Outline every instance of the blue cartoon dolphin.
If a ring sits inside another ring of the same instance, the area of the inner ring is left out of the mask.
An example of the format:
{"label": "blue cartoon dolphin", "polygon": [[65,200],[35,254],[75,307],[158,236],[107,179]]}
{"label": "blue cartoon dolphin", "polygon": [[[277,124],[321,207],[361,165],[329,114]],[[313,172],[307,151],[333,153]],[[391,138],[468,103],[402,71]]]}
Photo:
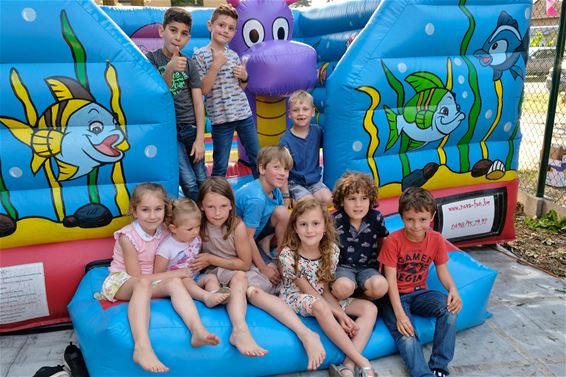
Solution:
{"label": "blue cartoon dolphin", "polygon": [[491,66],[493,70],[493,81],[499,80],[504,70],[509,70],[514,79],[518,77],[524,78],[523,70],[516,64],[521,56],[526,64],[527,58],[529,39],[528,30],[522,38],[518,26],[518,22],[506,12],[502,11],[498,19],[496,28],[483,45],[482,48],[474,52],[474,56],[479,59],[482,66]]}

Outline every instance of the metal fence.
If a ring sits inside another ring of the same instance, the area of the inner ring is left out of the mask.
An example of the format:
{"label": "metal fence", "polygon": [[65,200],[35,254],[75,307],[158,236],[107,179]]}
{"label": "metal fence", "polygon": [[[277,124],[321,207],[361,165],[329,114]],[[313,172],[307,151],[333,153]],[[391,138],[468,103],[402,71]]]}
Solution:
{"label": "metal fence", "polygon": [[[564,50],[564,42],[566,27],[559,26],[566,23],[564,17],[566,6],[562,6],[559,10],[562,18],[551,18],[546,16],[546,9],[533,7],[532,24],[530,31],[531,41],[527,66],[521,120],[521,129],[523,137],[521,144],[519,158],[519,169],[520,189],[525,192],[546,199],[566,208],[566,61],[561,64],[563,54],[557,57],[557,51]],[[564,1],[557,4],[563,5]]]}

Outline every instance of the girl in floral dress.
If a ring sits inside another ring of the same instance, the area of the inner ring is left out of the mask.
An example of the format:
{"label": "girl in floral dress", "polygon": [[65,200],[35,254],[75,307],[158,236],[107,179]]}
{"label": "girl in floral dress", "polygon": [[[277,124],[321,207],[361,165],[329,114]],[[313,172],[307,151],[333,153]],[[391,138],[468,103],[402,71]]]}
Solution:
{"label": "girl in floral dress", "polygon": [[[336,233],[332,218],[324,207],[315,199],[307,199],[298,202],[291,216],[281,248],[279,258],[283,284],[280,295],[295,312],[302,315],[315,317],[325,333],[336,346],[345,353],[346,357],[342,365],[331,365],[329,369],[330,376],[353,377],[355,366],[360,376],[377,376],[368,359],[361,354],[371,334],[376,320],[377,312],[375,305],[366,300],[351,298],[339,301],[330,293],[329,285],[333,280],[339,257],[339,249],[335,243]],[[354,321],[349,315],[357,317]]]}

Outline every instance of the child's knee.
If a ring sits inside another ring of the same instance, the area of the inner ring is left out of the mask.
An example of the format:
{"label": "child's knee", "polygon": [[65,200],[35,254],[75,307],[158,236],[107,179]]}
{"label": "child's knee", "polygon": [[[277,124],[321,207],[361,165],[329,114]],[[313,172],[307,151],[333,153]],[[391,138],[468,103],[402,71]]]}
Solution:
{"label": "child's knee", "polygon": [[350,297],[354,292],[356,286],[354,282],[347,278],[338,278],[332,286],[332,294],[338,299],[344,299]]}
{"label": "child's knee", "polygon": [[185,289],[184,285],[181,279],[179,278],[169,278],[159,283],[161,284],[165,284],[166,287],[171,291],[182,289]]}
{"label": "child's knee", "polygon": [[248,298],[248,300],[252,301],[258,297],[261,293],[261,290],[256,287],[252,286],[249,286],[246,291],[246,294]]}
{"label": "child's knee", "polygon": [[320,202],[324,204],[331,203],[332,201],[332,194],[329,190],[324,188],[318,191],[314,194],[314,197]]}
{"label": "child's knee", "polygon": [[384,277],[379,275],[376,275],[371,277],[365,282],[364,287],[365,293],[369,298],[373,299],[377,299],[383,297],[388,291],[388,285],[387,281]]}
{"label": "child's knee", "polygon": [[370,318],[374,318],[374,320],[377,316],[378,310],[376,305],[370,301],[364,300],[363,301],[363,313]]}
{"label": "child's knee", "polygon": [[241,271],[237,271],[232,278],[230,282],[231,287],[232,286],[243,286],[247,288],[247,277],[245,272]]}
{"label": "child's knee", "polygon": [[318,299],[312,303],[312,315],[316,317],[321,316],[325,316],[332,315],[332,313],[329,307],[324,300],[325,299],[319,298],[321,299]]}
{"label": "child's knee", "polygon": [[286,225],[289,219],[289,213],[288,209],[284,206],[276,206],[272,214],[271,218],[274,224],[274,225],[283,224],[283,223]]}
{"label": "child's knee", "polygon": [[408,350],[412,349],[421,348],[422,347],[415,333],[415,336],[406,336],[399,333],[399,336],[397,340],[396,339],[397,346],[399,350],[403,349]]}
{"label": "child's knee", "polygon": [[135,290],[147,290],[147,291],[151,290],[151,282],[150,280],[132,277],[128,280],[132,282],[134,291]]}

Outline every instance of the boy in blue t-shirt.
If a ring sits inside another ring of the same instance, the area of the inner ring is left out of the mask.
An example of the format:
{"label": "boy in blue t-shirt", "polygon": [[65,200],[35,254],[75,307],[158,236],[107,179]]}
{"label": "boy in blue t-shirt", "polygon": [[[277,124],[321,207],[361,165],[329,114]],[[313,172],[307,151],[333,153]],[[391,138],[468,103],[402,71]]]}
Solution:
{"label": "boy in blue t-shirt", "polygon": [[[318,125],[310,124],[315,111],[312,95],[303,90],[297,90],[290,96],[288,105],[289,117],[293,122],[293,126],[284,133],[280,140],[279,144],[287,148],[293,159],[293,167],[289,174],[288,187],[291,199],[297,201],[301,199],[313,197],[322,203],[327,205],[332,203],[332,194],[326,185],[321,181],[322,171],[319,154],[323,139],[323,130]],[[284,193],[284,198],[287,205],[291,204]]]}
{"label": "boy in blue t-shirt", "polygon": [[290,169],[293,165],[293,161],[287,149],[281,146],[268,146],[261,149],[257,159],[259,174],[259,178],[238,189],[235,195],[236,201],[236,210],[246,226],[252,252],[252,260],[261,273],[268,277],[274,287],[273,293],[281,281],[281,277],[278,269],[274,262],[277,256],[271,254],[269,246],[271,238],[275,235],[279,244],[283,238],[289,218],[288,210],[283,201],[283,196],[280,189],[286,184]]}
{"label": "boy in blue t-shirt", "polygon": [[192,18],[190,13],[183,9],[172,7],[165,12],[163,23],[158,32],[163,39],[163,48],[151,51],[146,54],[149,61],[160,73],[168,86],[173,97],[176,116],[177,130],[177,144],[179,163],[179,179],[181,188],[185,197],[197,200],[199,188],[206,178],[206,171],[204,161],[204,106],[202,98],[201,81],[197,68],[192,60],[181,54],[181,51],[189,41],[192,24]]}

